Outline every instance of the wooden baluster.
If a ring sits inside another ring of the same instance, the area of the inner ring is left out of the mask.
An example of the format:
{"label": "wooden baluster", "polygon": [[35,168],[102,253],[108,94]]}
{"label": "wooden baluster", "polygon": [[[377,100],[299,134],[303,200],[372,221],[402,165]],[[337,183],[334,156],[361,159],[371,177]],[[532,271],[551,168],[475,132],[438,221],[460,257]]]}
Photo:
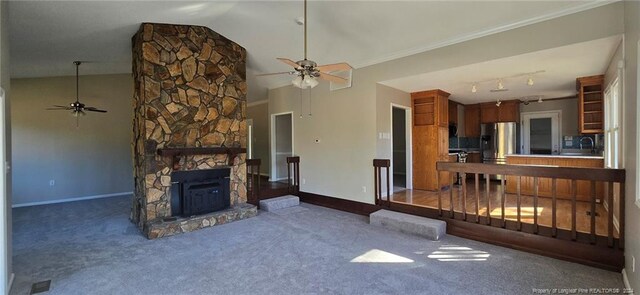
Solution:
{"label": "wooden baluster", "polygon": [[442,188],[440,184],[440,172],[438,169],[436,172],[436,182],[438,185],[437,189],[438,203],[438,214],[441,218],[443,216],[442,207]]}
{"label": "wooden baluster", "polygon": [[557,208],[557,179],[553,177],[552,182],[552,236],[555,237],[557,236],[557,218],[556,214]]}
{"label": "wooden baluster", "polygon": [[480,191],[479,184],[479,174],[477,173],[476,172],[474,177],[475,183],[475,190],[476,202],[475,206],[476,212],[476,223],[480,223],[479,214],[480,198],[480,194],[479,189]]}
{"label": "wooden baluster", "polygon": [[288,192],[291,193],[291,165],[288,160],[287,163],[287,176],[288,174],[287,180],[288,188]]}
{"label": "wooden baluster", "polygon": [[391,194],[390,181],[390,177],[389,166],[386,166],[386,170],[387,192],[387,207],[390,207],[391,203]]}
{"label": "wooden baluster", "polygon": [[571,181],[571,237],[572,241],[577,239],[576,224],[576,217],[577,211],[576,207],[577,189],[577,179],[576,181],[575,179]]}
{"label": "wooden baluster", "polygon": [[378,167],[374,165],[374,191],[375,201],[376,205],[380,205],[379,198],[378,190],[379,188],[379,184],[378,180],[379,176],[378,175],[379,171],[379,167]]}
{"label": "wooden baluster", "polygon": [[607,186],[608,188],[607,192],[608,206],[607,230],[608,234],[608,245],[609,247],[613,247],[613,230],[614,228],[613,223],[614,203],[613,205],[614,195],[614,187],[613,182],[607,182]]}
{"label": "wooden baluster", "polygon": [[485,174],[486,184],[486,190],[485,188],[486,194],[486,218],[487,216],[486,224],[489,225],[491,224],[491,220],[490,211],[491,211],[490,206],[490,181],[489,174]]}
{"label": "wooden baluster", "polygon": [[455,218],[454,211],[453,192],[454,182],[454,173],[449,173],[449,177],[450,181],[449,185],[450,195],[450,216],[451,218]]}
{"label": "wooden baluster", "polygon": [[590,183],[591,185],[591,190],[590,194],[591,198],[591,220],[590,226],[591,240],[591,244],[595,244],[596,240],[596,213],[597,215],[596,208],[596,182],[592,180]]}
{"label": "wooden baluster", "polygon": [[517,229],[519,232],[522,228],[521,215],[521,176],[518,176],[517,181],[517,225]]}
{"label": "wooden baluster", "polygon": [[534,205],[534,231],[533,229],[534,234],[538,234],[538,204],[539,184],[539,179],[538,177],[534,177],[534,197],[533,201]]}
{"label": "wooden baluster", "polygon": [[625,187],[625,183],[623,180],[621,183],[620,181],[619,200],[619,249],[624,249],[624,245],[625,225],[625,198],[626,194]]}
{"label": "wooden baluster", "polygon": [[505,175],[502,175],[501,180],[501,190],[500,194],[501,200],[501,225],[504,229],[506,227],[505,212],[505,203],[506,199],[505,179]]}
{"label": "wooden baluster", "polygon": [[299,164],[299,160],[295,162],[296,176],[296,193],[298,194],[300,191],[300,177]]}
{"label": "wooden baluster", "polygon": [[466,205],[467,199],[466,177],[466,173],[462,173],[461,175],[462,179],[462,216],[464,221],[468,220],[467,219]]}

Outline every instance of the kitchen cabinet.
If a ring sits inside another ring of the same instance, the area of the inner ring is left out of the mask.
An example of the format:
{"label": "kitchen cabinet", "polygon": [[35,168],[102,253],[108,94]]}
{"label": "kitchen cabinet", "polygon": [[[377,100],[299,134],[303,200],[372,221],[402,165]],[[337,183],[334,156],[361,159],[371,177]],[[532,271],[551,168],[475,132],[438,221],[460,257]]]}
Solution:
{"label": "kitchen cabinet", "polygon": [[[414,120],[412,129],[413,141],[412,151],[413,153],[413,188],[420,190],[437,190],[439,186],[436,179],[436,163],[439,161],[448,161],[448,155],[449,139],[448,135],[449,113],[449,94],[441,90],[431,90],[427,91],[416,92],[411,94],[414,116]],[[441,175],[441,183],[445,183],[449,173],[442,172]]]}
{"label": "kitchen cabinet", "polygon": [[481,123],[486,124],[490,123],[507,122],[520,122],[519,100],[511,100],[509,101],[503,101],[498,107],[494,102],[489,103],[485,103],[481,104]]}
{"label": "kitchen cabinet", "polygon": [[[524,155],[514,155],[512,156],[507,156],[507,164],[520,165],[548,165],[562,167],[579,167],[600,168],[604,168],[604,159],[601,157],[583,157],[561,156],[546,156]],[[557,189],[557,198],[570,200],[572,198],[571,187],[571,180],[565,179],[557,179],[556,187]],[[577,180],[577,195],[576,199],[579,201],[590,201],[590,181],[582,180]],[[552,197],[552,180],[549,178],[539,178],[539,196],[548,197]],[[524,195],[534,195],[534,177],[521,177],[521,193]],[[517,194],[517,176],[506,176],[506,192],[510,194]],[[596,196],[602,200],[605,185],[601,182],[596,182]]]}
{"label": "kitchen cabinet", "polygon": [[458,121],[458,114],[457,109],[458,103],[454,101],[450,100],[449,99],[448,106],[448,114],[449,124],[455,124],[457,127]]}
{"label": "kitchen cabinet", "polygon": [[576,86],[578,93],[578,112],[579,120],[578,124],[580,133],[585,134],[592,134],[603,133],[604,112],[604,75],[600,75],[596,76],[582,77],[576,79]]}
{"label": "kitchen cabinet", "polygon": [[472,105],[466,105],[464,108],[464,117],[465,119],[464,123],[465,137],[480,137],[481,130],[480,129],[480,123],[481,119],[480,112],[481,112],[479,103]]}

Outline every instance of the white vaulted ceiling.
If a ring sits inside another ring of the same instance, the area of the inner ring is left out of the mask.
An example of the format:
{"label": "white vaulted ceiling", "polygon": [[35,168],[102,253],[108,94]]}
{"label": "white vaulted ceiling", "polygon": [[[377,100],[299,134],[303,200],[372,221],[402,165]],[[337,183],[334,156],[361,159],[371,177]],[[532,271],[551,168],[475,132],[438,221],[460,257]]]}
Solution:
{"label": "white vaulted ceiling", "polygon": [[[278,57],[287,57],[295,60],[302,59],[303,47],[302,27],[293,21],[302,15],[302,1],[215,1],[197,2],[175,1],[11,1],[9,5],[12,78],[74,75],[73,60],[95,61],[81,69],[86,74],[131,73],[131,38],[142,22],[153,22],[200,25],[206,26],[245,47],[248,53],[247,66],[249,89],[253,91],[284,85],[290,77],[252,77],[257,73],[285,71],[290,69],[274,59]],[[480,36],[595,7],[610,2],[594,1],[413,1],[409,2],[387,1],[310,1],[309,6],[309,58],[321,64],[346,61],[357,68],[416,53]]]}

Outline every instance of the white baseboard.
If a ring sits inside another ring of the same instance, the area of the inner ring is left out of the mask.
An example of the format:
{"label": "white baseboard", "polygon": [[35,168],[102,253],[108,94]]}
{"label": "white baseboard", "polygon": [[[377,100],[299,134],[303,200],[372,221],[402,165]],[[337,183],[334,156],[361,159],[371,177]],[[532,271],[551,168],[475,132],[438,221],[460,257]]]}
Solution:
{"label": "white baseboard", "polygon": [[8,295],[11,291],[12,287],[15,277],[15,273],[11,273],[11,275],[9,279],[9,282],[7,288],[7,293]]}
{"label": "white baseboard", "polygon": [[70,202],[87,200],[104,198],[121,196],[128,195],[132,195],[134,192],[119,192],[121,193],[116,193],[97,195],[80,197],[61,199],[45,201],[14,204],[13,203],[12,208],[26,207],[31,206],[43,205]]}
{"label": "white baseboard", "polygon": [[626,268],[623,268],[622,272],[623,280],[624,284],[626,289],[630,291],[632,293],[626,293],[629,294],[634,294],[633,290],[631,288],[626,271]]}

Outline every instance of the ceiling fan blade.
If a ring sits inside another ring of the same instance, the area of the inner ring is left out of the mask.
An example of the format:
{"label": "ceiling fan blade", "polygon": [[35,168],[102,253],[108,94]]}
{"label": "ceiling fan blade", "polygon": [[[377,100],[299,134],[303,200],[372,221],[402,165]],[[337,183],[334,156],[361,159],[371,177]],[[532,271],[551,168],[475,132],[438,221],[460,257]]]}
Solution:
{"label": "ceiling fan blade", "polygon": [[279,60],[295,68],[296,69],[300,68],[300,65],[299,65],[295,62],[289,59],[285,58],[276,58]]}
{"label": "ceiling fan blade", "polygon": [[325,80],[337,83],[346,83],[347,81],[347,79],[337,76],[321,72],[320,73],[320,78]]}
{"label": "ceiling fan blade", "polygon": [[286,72],[280,72],[272,73],[258,74],[256,75],[257,77],[264,76],[278,75],[285,74],[292,74],[291,70]]}
{"label": "ceiling fan blade", "polygon": [[105,113],[108,111],[104,110],[101,110],[94,107],[85,107],[84,110],[89,111],[96,112]]}
{"label": "ceiling fan blade", "polygon": [[71,110],[74,108],[67,107],[63,107],[55,106],[57,107],[46,108],[46,110]]}
{"label": "ceiling fan blade", "polygon": [[318,66],[315,68],[319,71],[324,72],[345,71],[350,70],[354,68],[347,63],[345,62],[341,62],[343,63],[330,64]]}

